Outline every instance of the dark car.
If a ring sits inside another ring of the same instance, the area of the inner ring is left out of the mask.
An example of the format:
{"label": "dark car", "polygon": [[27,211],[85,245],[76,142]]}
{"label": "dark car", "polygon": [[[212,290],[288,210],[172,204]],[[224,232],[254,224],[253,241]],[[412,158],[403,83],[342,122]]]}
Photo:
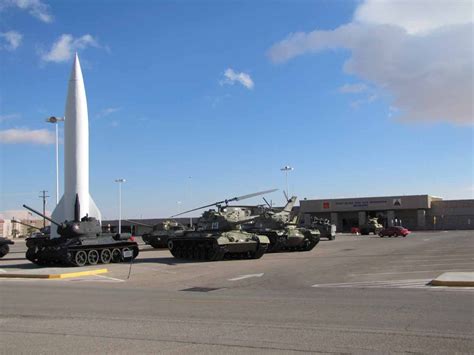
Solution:
{"label": "dark car", "polygon": [[382,237],[386,236],[391,237],[396,237],[400,236],[405,237],[411,232],[406,228],[401,226],[392,226],[394,227],[389,227],[384,229],[379,232],[379,236]]}

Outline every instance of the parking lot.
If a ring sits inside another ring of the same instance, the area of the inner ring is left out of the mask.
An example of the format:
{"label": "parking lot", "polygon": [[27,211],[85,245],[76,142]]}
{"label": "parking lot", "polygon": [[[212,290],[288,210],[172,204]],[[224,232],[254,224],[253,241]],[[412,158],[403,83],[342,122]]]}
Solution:
{"label": "parking lot", "polygon": [[[428,282],[446,271],[474,271],[473,233],[468,231],[415,232],[405,238],[381,238],[373,236],[338,235],[335,241],[322,240],[311,252],[267,254],[258,260],[233,260],[218,262],[187,262],[173,258],[167,250],[156,250],[142,244],[140,254],[133,264],[108,264],[108,273],[60,280],[0,279],[1,315],[0,328],[4,352],[43,352],[62,353],[73,350],[82,353],[93,352],[99,345],[107,352],[182,353],[192,351],[204,353],[295,352],[345,353],[352,352],[470,352],[473,346],[474,288],[428,286]],[[65,272],[62,268],[47,269],[37,267],[24,259],[24,241],[14,245],[10,254],[0,261],[0,273]],[[94,270],[105,266],[81,268]],[[65,270],[77,271],[76,267]]]}

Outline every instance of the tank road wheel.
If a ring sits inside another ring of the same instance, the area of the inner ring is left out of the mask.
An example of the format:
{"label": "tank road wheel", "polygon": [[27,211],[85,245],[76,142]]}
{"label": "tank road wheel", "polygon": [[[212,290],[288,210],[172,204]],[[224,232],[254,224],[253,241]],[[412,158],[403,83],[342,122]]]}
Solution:
{"label": "tank road wheel", "polygon": [[88,260],[89,264],[94,265],[96,265],[99,261],[99,254],[97,250],[90,250],[88,253]]}
{"label": "tank road wheel", "polygon": [[112,253],[110,249],[103,249],[100,254],[100,260],[103,264],[107,264],[111,262],[112,258]]}
{"label": "tank road wheel", "polygon": [[1,258],[8,254],[10,249],[8,244],[6,244],[0,247],[0,258]]}
{"label": "tank road wheel", "polygon": [[112,251],[112,262],[116,263],[120,262],[122,258],[122,254],[120,250],[121,249],[115,248]]}
{"label": "tank road wheel", "polygon": [[86,252],[82,250],[80,250],[76,252],[74,256],[74,261],[75,265],[80,266],[84,266],[87,262],[88,257]]}

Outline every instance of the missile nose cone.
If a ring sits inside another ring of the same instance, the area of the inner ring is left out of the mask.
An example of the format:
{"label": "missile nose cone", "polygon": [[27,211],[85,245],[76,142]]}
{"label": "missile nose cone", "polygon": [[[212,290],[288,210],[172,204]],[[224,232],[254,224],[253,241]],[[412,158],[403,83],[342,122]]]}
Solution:
{"label": "missile nose cone", "polygon": [[70,77],[70,81],[82,81],[83,79],[82,72],[79,59],[77,52],[76,51],[75,56],[74,62],[73,64]]}

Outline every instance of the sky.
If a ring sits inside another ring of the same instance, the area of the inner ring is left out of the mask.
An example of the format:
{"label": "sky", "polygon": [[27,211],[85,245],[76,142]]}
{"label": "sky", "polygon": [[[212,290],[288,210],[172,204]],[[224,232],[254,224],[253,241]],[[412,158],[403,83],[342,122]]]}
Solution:
{"label": "sky", "polygon": [[[295,169],[288,174],[290,194],[303,198],[323,198],[428,194],[450,199],[474,198],[473,165],[473,1],[329,1],[104,1],[0,0],[0,217],[19,213],[22,203],[41,209],[40,190],[48,190],[48,211],[55,206],[54,125],[44,122],[48,116],[64,116],[67,85],[75,51],[79,53],[88,101],[90,133],[90,191],[105,220],[118,217],[118,178],[126,179],[121,191],[124,218],[164,217],[208,203],[273,188],[281,189],[267,197],[280,206],[284,202],[285,174],[279,169],[288,164]],[[62,170],[62,128],[60,124],[60,165]],[[258,197],[247,203],[262,203]]]}

